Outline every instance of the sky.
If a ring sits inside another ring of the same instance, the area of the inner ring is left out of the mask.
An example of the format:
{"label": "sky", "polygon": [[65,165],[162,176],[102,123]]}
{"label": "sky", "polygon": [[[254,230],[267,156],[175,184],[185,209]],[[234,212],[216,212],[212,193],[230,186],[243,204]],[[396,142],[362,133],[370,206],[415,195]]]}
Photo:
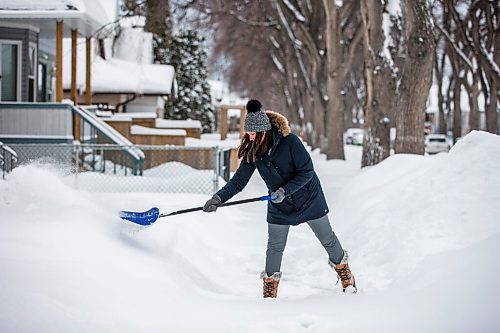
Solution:
{"label": "sky", "polygon": [[[500,136],[474,131],[460,140],[449,152],[433,156],[393,155],[377,166],[360,169],[361,147],[346,146],[347,161],[329,160],[316,149],[311,154],[331,210],[329,215],[333,228],[350,257],[350,264],[358,285],[358,294],[343,294],[334,273],[327,264],[327,255],[307,225],[292,226],[283,260],[278,299],[262,299],[262,282],[258,279],[264,265],[267,234],[265,202],[220,208],[216,213],[199,212],[162,218],[149,228],[140,229],[118,218],[118,210],[146,210],[156,205],[164,213],[202,205],[210,195],[141,192],[125,193],[96,193],[72,189],[66,175],[55,166],[35,164],[18,167],[0,185],[0,332],[380,332],[500,332],[500,319],[497,313],[500,305],[500,267],[497,256],[500,249]],[[237,200],[266,194],[262,180],[255,174],[244,191],[232,199]],[[98,179],[105,185],[107,176]]]}

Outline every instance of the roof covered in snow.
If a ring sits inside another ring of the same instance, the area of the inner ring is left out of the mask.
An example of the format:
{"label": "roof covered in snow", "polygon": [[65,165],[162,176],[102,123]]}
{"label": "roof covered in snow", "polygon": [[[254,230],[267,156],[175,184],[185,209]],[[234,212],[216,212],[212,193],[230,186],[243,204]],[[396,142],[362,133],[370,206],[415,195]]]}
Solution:
{"label": "roof covered in snow", "polygon": [[150,118],[154,119],[158,116],[155,112],[127,112],[125,113],[115,113],[111,118],[116,120],[133,119],[137,119],[142,118],[142,119],[146,118]]}
{"label": "roof covered in snow", "polygon": [[81,34],[89,36],[106,24],[114,21],[116,14],[116,1],[112,0],[23,0],[0,0],[0,21],[5,24],[22,20],[22,23],[31,25],[39,29],[40,38],[55,38],[55,22],[62,19],[66,28],[64,32],[67,37],[70,33],[70,29],[78,29]]}
{"label": "roof covered in snow", "polygon": [[177,129],[163,129],[151,128],[138,125],[132,125],[131,128],[131,134],[136,135],[150,135],[171,136],[186,136],[187,134],[185,130]]}
{"label": "roof covered in snow", "polygon": [[185,120],[172,120],[162,119],[158,118],[157,120],[156,118],[156,127],[159,128],[200,128],[200,130],[202,126],[200,121],[196,120],[189,119]]}
{"label": "roof covered in snow", "polygon": [[[91,84],[93,93],[134,93],[148,95],[169,95],[172,91],[175,78],[175,74],[174,67],[169,65],[138,63],[114,58],[104,59],[97,55],[92,54]],[[81,92],[85,91],[85,41],[82,39],[78,41],[77,62],[77,87]],[[63,85],[64,89],[71,89],[71,83],[71,42],[65,39],[64,44]]]}

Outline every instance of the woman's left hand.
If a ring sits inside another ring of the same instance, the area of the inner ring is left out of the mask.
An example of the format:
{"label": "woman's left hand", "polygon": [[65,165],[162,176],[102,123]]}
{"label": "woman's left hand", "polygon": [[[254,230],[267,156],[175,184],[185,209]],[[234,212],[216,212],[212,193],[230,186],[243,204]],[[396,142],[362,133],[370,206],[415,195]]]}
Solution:
{"label": "woman's left hand", "polygon": [[274,203],[280,203],[284,200],[285,196],[285,191],[281,186],[279,189],[271,193],[271,201]]}

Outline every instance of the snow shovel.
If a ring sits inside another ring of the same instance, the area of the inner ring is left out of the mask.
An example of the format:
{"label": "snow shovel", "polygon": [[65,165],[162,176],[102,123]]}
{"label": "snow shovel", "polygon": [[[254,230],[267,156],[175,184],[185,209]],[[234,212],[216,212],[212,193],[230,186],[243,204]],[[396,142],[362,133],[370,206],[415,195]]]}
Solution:
{"label": "snow shovel", "polygon": [[[160,214],[158,207],[154,207],[144,212],[120,211],[119,216],[123,219],[136,224],[144,226],[149,226],[153,224],[158,218],[176,215],[203,210],[203,206],[199,206],[201,207],[197,207],[181,210],[176,211],[168,214]],[[230,202],[224,203],[217,207],[222,207],[235,205],[252,202],[261,201],[267,201],[272,200],[272,196],[261,196],[263,197],[258,197]]]}

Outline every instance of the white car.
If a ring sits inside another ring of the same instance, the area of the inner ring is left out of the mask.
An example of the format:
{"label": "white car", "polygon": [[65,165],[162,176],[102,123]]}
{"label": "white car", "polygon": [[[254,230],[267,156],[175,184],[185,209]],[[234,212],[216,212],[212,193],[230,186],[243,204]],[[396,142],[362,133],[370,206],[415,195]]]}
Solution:
{"label": "white car", "polygon": [[435,154],[443,152],[448,152],[450,149],[450,145],[448,141],[446,136],[443,134],[430,134],[426,136],[425,141],[425,152],[429,154]]}

